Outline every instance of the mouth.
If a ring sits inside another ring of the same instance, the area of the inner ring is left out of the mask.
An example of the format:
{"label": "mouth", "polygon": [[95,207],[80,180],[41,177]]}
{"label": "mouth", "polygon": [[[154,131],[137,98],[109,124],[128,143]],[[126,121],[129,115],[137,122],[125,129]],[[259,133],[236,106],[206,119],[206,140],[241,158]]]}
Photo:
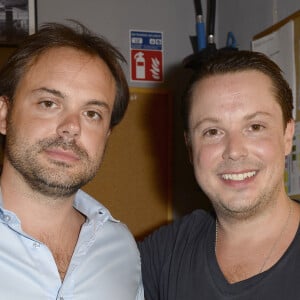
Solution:
{"label": "mouth", "polygon": [[38,145],[39,149],[39,153],[44,153],[49,161],[57,165],[70,166],[77,162],[81,160],[90,160],[87,152],[73,141],[68,143],[60,138],[54,137],[52,138],[44,139],[39,141]]}
{"label": "mouth", "polygon": [[222,179],[226,180],[237,181],[242,181],[246,179],[248,179],[255,176],[258,173],[255,171],[250,171],[252,172],[238,173],[229,173],[223,174],[221,175]]}
{"label": "mouth", "polygon": [[61,149],[62,148],[58,148],[54,149],[48,149],[45,151],[47,154],[51,159],[60,161],[71,162],[77,161],[79,160],[79,156],[74,153],[73,151]]}

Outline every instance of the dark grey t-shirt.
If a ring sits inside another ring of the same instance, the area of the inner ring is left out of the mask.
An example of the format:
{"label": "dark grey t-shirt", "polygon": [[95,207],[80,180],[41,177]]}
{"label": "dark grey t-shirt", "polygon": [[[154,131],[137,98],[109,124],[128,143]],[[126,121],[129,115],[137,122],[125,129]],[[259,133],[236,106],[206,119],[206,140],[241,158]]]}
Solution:
{"label": "dark grey t-shirt", "polygon": [[218,265],[214,251],[215,235],[215,217],[201,210],[196,210],[191,214],[167,226],[161,228],[148,237],[144,241],[139,243],[142,261],[143,280],[146,300],[190,300],[239,299],[252,300],[256,299],[273,300],[285,300],[300,299],[300,234],[299,229],[293,242],[279,261],[270,269],[249,279],[233,284],[229,284],[224,277]]}

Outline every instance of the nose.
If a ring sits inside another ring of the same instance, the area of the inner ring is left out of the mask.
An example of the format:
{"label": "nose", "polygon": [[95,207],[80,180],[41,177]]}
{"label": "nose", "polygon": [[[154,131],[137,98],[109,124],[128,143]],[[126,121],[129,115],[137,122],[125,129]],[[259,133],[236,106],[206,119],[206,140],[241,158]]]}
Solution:
{"label": "nose", "polygon": [[72,114],[68,114],[63,116],[59,123],[58,127],[57,128],[57,134],[65,140],[70,141],[76,138],[80,135],[81,129],[80,121],[80,117],[74,113]]}
{"label": "nose", "polygon": [[245,138],[242,133],[234,133],[232,134],[228,134],[225,143],[225,145],[223,153],[223,159],[238,160],[246,156],[247,156],[248,152]]}

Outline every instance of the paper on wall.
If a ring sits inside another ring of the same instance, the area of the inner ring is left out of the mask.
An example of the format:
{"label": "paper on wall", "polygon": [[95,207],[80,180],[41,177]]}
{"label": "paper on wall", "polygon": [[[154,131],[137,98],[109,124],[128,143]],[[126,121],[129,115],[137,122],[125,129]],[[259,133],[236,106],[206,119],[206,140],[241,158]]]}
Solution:
{"label": "paper on wall", "polygon": [[[285,78],[289,84],[292,90],[293,96],[293,100],[294,108],[293,113],[294,119],[296,116],[296,73],[295,62],[294,39],[294,21],[291,20],[283,26],[281,26],[278,30],[271,33],[259,39],[252,41],[252,50],[255,51],[261,52],[265,54],[276,63],[277,63],[283,72]],[[300,101],[297,102],[300,103]]]}

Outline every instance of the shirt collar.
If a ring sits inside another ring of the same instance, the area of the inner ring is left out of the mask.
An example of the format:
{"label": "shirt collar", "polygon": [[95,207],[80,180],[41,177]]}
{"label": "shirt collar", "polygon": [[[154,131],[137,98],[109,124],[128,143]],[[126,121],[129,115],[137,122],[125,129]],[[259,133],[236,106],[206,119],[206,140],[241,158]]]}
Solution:
{"label": "shirt collar", "polygon": [[[90,220],[96,217],[100,216],[104,219],[107,220],[107,219],[114,222],[118,222],[120,221],[114,218],[113,218],[111,214],[107,208],[105,207],[99,202],[83,191],[79,189],[77,193],[76,193],[74,202],[73,206]],[[4,211],[8,211],[3,208],[3,200],[1,190],[1,186],[0,189],[0,214],[3,215]]]}
{"label": "shirt collar", "polygon": [[99,215],[108,219],[115,222],[119,222],[119,221],[112,217],[111,212],[110,214],[109,210],[96,200],[82,190],[79,190],[76,194],[73,206],[79,211],[83,214],[89,219],[91,219]]}

